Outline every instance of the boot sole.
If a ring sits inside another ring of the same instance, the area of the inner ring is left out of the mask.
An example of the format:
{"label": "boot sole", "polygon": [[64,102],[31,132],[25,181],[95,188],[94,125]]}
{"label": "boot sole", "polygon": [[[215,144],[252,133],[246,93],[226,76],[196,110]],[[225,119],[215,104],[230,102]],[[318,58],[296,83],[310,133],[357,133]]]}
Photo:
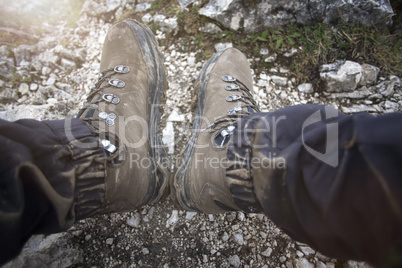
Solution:
{"label": "boot sole", "polygon": [[149,156],[152,161],[151,173],[149,180],[150,183],[145,197],[144,204],[153,204],[165,198],[169,195],[169,189],[168,184],[170,179],[170,175],[167,169],[168,165],[167,162],[166,155],[158,129],[160,124],[160,108],[164,92],[167,88],[166,71],[163,61],[163,55],[158,49],[158,44],[154,35],[149,28],[131,19],[124,20],[129,26],[133,32],[138,42],[147,67],[149,76],[148,81],[148,105],[147,113],[149,116],[147,120],[148,126],[148,148]]}

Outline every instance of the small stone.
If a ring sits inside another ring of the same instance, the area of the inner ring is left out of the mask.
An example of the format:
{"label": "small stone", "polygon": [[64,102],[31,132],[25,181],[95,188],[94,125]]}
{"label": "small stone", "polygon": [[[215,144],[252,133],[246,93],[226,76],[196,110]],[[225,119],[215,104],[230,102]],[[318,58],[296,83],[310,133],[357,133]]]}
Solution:
{"label": "small stone", "polygon": [[293,48],[292,47],[289,51],[283,54],[285,57],[291,57],[295,55],[298,51],[297,49]]}
{"label": "small stone", "polygon": [[66,59],[63,58],[61,61],[61,65],[64,67],[67,72],[70,72],[76,69],[77,67],[76,63],[73,61]]}
{"label": "small stone", "polygon": [[42,74],[45,75],[49,75],[52,71],[52,69],[46,66],[42,68]]}
{"label": "small stone", "polygon": [[187,221],[191,221],[197,214],[197,212],[186,212],[186,219]]}
{"label": "small stone", "polygon": [[29,90],[29,88],[28,84],[24,83],[21,83],[18,90],[20,94],[21,93],[23,95],[24,95],[28,94]]}
{"label": "small stone", "polygon": [[273,75],[271,78],[274,83],[281,86],[286,86],[287,84],[287,79],[288,78],[284,77]]}
{"label": "small stone", "polygon": [[194,67],[195,65],[196,58],[195,57],[191,57],[191,56],[187,58],[187,65],[191,67]]}
{"label": "small stone", "polygon": [[142,251],[142,252],[144,255],[148,255],[150,253],[148,249],[147,248],[143,248]]}
{"label": "small stone", "polygon": [[131,218],[127,220],[127,224],[132,227],[137,228],[139,227],[141,221],[141,217],[139,213],[136,212]]}
{"label": "small stone", "polygon": [[245,214],[242,212],[238,212],[237,218],[239,219],[237,220],[244,221],[245,217]]}
{"label": "small stone", "polygon": [[266,80],[264,80],[260,79],[259,81],[258,79],[257,86],[260,87],[266,87],[268,85],[268,81]]}
{"label": "small stone", "polygon": [[272,253],[273,249],[272,251],[272,248],[268,247],[266,250],[261,253],[261,255],[265,256],[266,257],[270,257]]}
{"label": "small stone", "polygon": [[233,235],[233,237],[235,241],[238,245],[244,245],[244,240],[243,235],[238,233],[238,234]]}
{"label": "small stone", "polygon": [[277,58],[277,54],[276,53],[266,58],[265,59],[264,61],[270,63],[275,62]]}
{"label": "small stone", "polygon": [[224,232],[222,236],[222,240],[226,242],[227,241],[228,241],[230,237],[229,236],[227,232]]}
{"label": "small stone", "polygon": [[92,237],[91,234],[89,234],[85,236],[85,241],[89,241]]}
{"label": "small stone", "polygon": [[152,219],[153,217],[155,208],[153,207],[151,207],[147,214],[148,219]]}
{"label": "small stone", "polygon": [[307,256],[314,254],[315,254],[315,251],[309,247],[305,246],[300,246],[300,250]]}
{"label": "small stone", "polygon": [[51,77],[47,80],[46,85],[50,86],[55,84],[56,80],[54,77]]}
{"label": "small stone", "polygon": [[299,257],[303,257],[304,255],[301,251],[297,250],[299,251],[296,251],[296,255]]}
{"label": "small stone", "polygon": [[173,210],[170,218],[167,220],[166,225],[169,226],[174,224],[178,222],[179,218],[178,214],[178,210]]}
{"label": "small stone", "polygon": [[112,245],[114,241],[114,239],[113,238],[110,238],[106,239],[106,244],[108,245]]}
{"label": "small stone", "polygon": [[36,91],[39,87],[38,84],[34,83],[31,84],[29,89],[32,91]]}
{"label": "small stone", "polygon": [[3,87],[5,82],[2,80],[0,80],[0,88],[2,88]]}
{"label": "small stone", "polygon": [[263,55],[268,55],[269,53],[269,52],[268,48],[261,48],[260,50],[260,54]]}
{"label": "small stone", "polygon": [[229,264],[237,268],[238,267],[240,267],[241,263],[240,259],[238,255],[233,255],[229,257],[228,260]]}
{"label": "small stone", "polygon": [[232,48],[233,46],[233,44],[231,43],[219,43],[215,45],[215,50],[218,52],[222,51],[228,48]]}
{"label": "small stone", "polygon": [[213,214],[209,214],[208,217],[210,222],[211,220],[211,222],[215,221]]}
{"label": "small stone", "polygon": [[302,258],[300,259],[296,259],[294,262],[294,264],[296,268],[315,268],[313,267],[315,266],[306,259]]}
{"label": "small stone", "polygon": [[151,14],[148,13],[144,15],[141,20],[142,20],[143,23],[147,24],[151,24],[153,20],[153,18]]}
{"label": "small stone", "polygon": [[279,258],[280,262],[285,262],[286,261],[286,257],[284,256],[282,256]]}

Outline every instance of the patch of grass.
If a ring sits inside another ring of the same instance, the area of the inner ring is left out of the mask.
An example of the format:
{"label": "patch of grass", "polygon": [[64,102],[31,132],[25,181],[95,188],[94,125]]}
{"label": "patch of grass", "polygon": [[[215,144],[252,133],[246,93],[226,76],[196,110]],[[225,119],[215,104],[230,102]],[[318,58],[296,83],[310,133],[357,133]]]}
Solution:
{"label": "patch of grass", "polygon": [[[198,14],[198,10],[203,4],[190,6],[188,11],[182,11],[176,2],[156,0],[153,5],[154,11],[169,10],[168,14],[177,15],[180,29],[178,36],[168,36],[165,45],[176,44],[180,39],[182,48],[187,51],[203,51],[196,56],[200,60],[206,60],[215,53],[214,44],[221,42],[230,42],[249,57],[257,58],[253,63],[252,67],[257,73],[272,68],[274,64],[265,61],[266,56],[260,55],[261,48],[268,49],[270,55],[276,53],[278,57],[277,61],[289,68],[293,76],[300,82],[318,79],[318,67],[323,64],[329,63],[339,59],[371,64],[380,67],[385,76],[391,74],[402,76],[402,39],[395,34],[391,34],[387,29],[379,29],[367,26],[346,24],[334,27],[323,23],[319,23],[308,26],[303,26],[292,24],[286,26],[269,29],[262,32],[248,34],[233,31],[224,27],[217,22]],[[198,28],[212,21],[224,31],[212,35],[199,32]],[[300,50],[294,57],[286,58],[283,54],[292,49]]]}

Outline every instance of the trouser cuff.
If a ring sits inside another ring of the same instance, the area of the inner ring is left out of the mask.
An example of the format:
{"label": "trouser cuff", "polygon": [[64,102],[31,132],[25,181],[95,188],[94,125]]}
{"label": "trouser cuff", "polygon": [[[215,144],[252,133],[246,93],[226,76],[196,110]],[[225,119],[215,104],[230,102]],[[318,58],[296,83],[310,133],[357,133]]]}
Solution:
{"label": "trouser cuff", "polygon": [[85,218],[95,215],[98,213],[105,199],[105,194],[106,160],[107,156],[102,146],[100,146],[99,138],[86,123],[79,119],[71,119],[51,121],[44,122],[57,133],[61,140],[61,144],[67,147],[71,155],[70,163],[75,167],[71,171],[75,172],[75,207],[76,221]]}

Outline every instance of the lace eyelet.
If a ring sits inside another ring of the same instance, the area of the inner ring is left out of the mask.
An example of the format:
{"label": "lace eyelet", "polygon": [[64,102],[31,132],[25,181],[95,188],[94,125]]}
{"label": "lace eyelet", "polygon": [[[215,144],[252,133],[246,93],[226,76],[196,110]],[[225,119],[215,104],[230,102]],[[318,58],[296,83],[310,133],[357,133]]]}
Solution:
{"label": "lace eyelet", "polygon": [[236,91],[240,89],[240,88],[239,86],[235,84],[232,84],[227,86],[226,85],[225,90],[230,91]]}
{"label": "lace eyelet", "polygon": [[118,104],[120,101],[120,99],[116,96],[112,94],[106,93],[108,94],[103,94],[102,97],[102,99],[113,104]]}
{"label": "lace eyelet", "polygon": [[226,82],[235,82],[237,79],[236,78],[229,75],[226,75],[222,77],[222,80]]}
{"label": "lace eyelet", "polygon": [[108,81],[109,85],[116,87],[121,88],[125,87],[125,82],[121,80],[117,79],[111,79]]}
{"label": "lace eyelet", "polygon": [[242,111],[242,107],[236,107],[228,109],[228,114],[233,115],[231,114],[235,114],[241,111]]}
{"label": "lace eyelet", "polygon": [[125,74],[129,72],[130,70],[131,69],[127,66],[121,65],[119,65],[115,67],[114,70],[116,73],[120,73]]}
{"label": "lace eyelet", "polygon": [[239,95],[230,95],[232,96],[228,96],[226,99],[226,101],[231,102],[237,101],[241,99],[242,97]]}
{"label": "lace eyelet", "polygon": [[102,145],[105,150],[112,154],[116,152],[117,151],[117,147],[110,142],[110,141],[106,139],[102,139],[101,142]]}

